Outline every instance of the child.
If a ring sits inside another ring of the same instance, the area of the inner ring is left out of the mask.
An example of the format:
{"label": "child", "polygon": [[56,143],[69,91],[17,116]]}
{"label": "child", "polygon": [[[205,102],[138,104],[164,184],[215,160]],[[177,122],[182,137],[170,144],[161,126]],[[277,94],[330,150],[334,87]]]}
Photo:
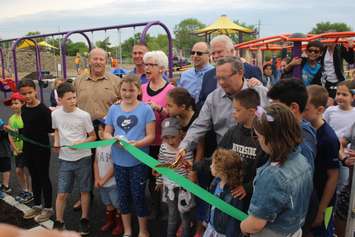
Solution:
{"label": "child", "polygon": [[273,67],[271,63],[268,63],[264,65],[263,68],[262,82],[263,86],[269,88],[276,83],[276,79],[274,78]]}
{"label": "child", "polygon": [[[137,97],[141,94],[140,83],[135,77],[126,77],[121,80],[119,89],[122,100],[120,104],[115,104],[110,107],[105,123],[106,123],[104,135],[104,139],[112,139],[113,135],[117,137],[122,135],[132,145],[142,149],[143,151],[148,152],[148,146],[155,140],[155,118],[154,113],[150,106],[139,101]],[[130,207],[133,201],[135,212],[138,217],[139,227],[139,237],[148,237],[147,220],[148,210],[145,203],[145,190],[146,182],[149,172],[149,168],[142,164],[117,144],[112,147],[112,157],[115,169],[115,174],[118,190],[119,210],[120,208],[124,229],[124,237],[128,237],[132,236],[131,218],[131,211]]]}
{"label": "child", "polygon": [[64,83],[64,79],[62,78],[57,78],[54,80],[53,87],[53,88],[50,95],[50,101],[51,107],[55,107],[54,108],[58,106],[59,104],[59,99],[57,91],[58,86],[63,83]]}
{"label": "child", "polygon": [[[239,156],[233,151],[220,148],[213,152],[211,168],[212,175],[215,177],[211,184],[210,191],[226,202],[239,209],[242,209],[243,205],[243,201],[233,197],[231,193],[231,190],[241,185],[243,180],[242,169],[242,162]],[[210,211],[210,215],[208,225],[203,237],[235,237],[242,236],[240,229],[240,222],[234,218],[211,206]]]}
{"label": "child", "polygon": [[[323,113],[326,107],[328,99],[328,92],[324,87],[317,85],[311,85],[307,87],[308,95],[308,100],[306,108],[303,114],[304,118],[310,122],[317,131],[316,135],[317,137],[317,150],[315,162],[315,168],[313,181],[318,201],[318,205],[316,216],[312,224],[311,236],[327,236],[327,231],[324,225],[324,214],[327,207],[334,206],[336,186],[339,174],[339,164],[338,159],[340,146],[338,139],[334,131],[323,118]],[[329,233],[333,231],[330,224],[328,228]]]}
{"label": "child", "polygon": [[320,59],[322,55],[323,48],[323,44],[319,41],[312,41],[307,44],[306,52],[305,50],[307,57],[295,58],[292,59],[290,63],[286,66],[285,71],[287,73],[292,72],[292,70],[295,66],[300,65],[301,65],[302,71],[302,79],[306,87],[307,86],[313,84],[317,84],[321,85],[322,68],[320,63]]}
{"label": "child", "polygon": [[[23,140],[17,137],[14,137],[9,134],[9,139],[13,154],[15,158],[16,170],[16,174],[22,191],[19,195],[15,197],[15,200],[26,204],[32,201],[33,197],[32,190],[30,186],[30,179],[27,167],[28,165],[23,154]],[[14,114],[9,118],[8,123],[8,128],[13,131],[18,133],[23,127],[23,122],[21,116],[21,109],[24,103],[24,97],[19,94],[21,93],[16,92],[11,95],[11,97],[3,103],[7,106],[10,106]]]}
{"label": "child", "polygon": [[241,199],[245,198],[245,207],[247,211],[252,192],[252,183],[256,173],[256,168],[262,164],[260,164],[263,153],[257,141],[253,135],[252,126],[256,111],[257,111],[260,105],[260,98],[258,93],[253,89],[248,88],[241,91],[235,95],[233,99],[234,115],[237,125],[229,129],[223,137],[219,145],[219,147],[232,150],[238,154],[243,164],[243,180],[242,185],[233,190],[236,196]]}
{"label": "child", "polygon": [[[43,222],[49,219],[53,215],[52,204],[52,187],[49,175],[50,154],[50,150],[48,133],[52,133],[51,124],[51,112],[37,97],[36,85],[31,79],[26,79],[19,82],[18,87],[20,94],[25,97],[25,104],[22,108],[21,116],[24,124],[24,127],[21,132],[23,136],[30,139],[35,142],[31,143],[24,140],[23,147],[23,153],[24,157],[27,162],[32,182],[32,187],[34,199],[34,206],[24,214],[24,218],[27,219],[35,218],[35,221],[39,222]],[[41,206],[42,200],[42,194],[44,199],[44,206],[43,211]]]}
{"label": "child", "polygon": [[249,216],[241,224],[241,229],[244,234],[252,234],[258,236],[301,236],[302,232],[301,228],[304,223],[313,186],[312,183],[312,170],[311,166],[307,160],[301,153],[299,146],[302,140],[302,135],[300,125],[291,111],[285,105],[276,103],[266,108],[265,112],[257,114],[257,118],[253,121],[253,127],[261,147],[264,152],[268,154],[268,162],[258,169],[254,182],[254,190],[249,208]]}
{"label": "child", "polygon": [[[355,122],[355,109],[352,105],[353,98],[355,86],[355,81],[343,81],[338,84],[336,93],[335,100],[337,104],[336,106],[330,106],[324,113],[324,118],[327,123],[333,128],[336,134],[339,139],[344,136],[345,131],[349,130],[351,125]],[[340,191],[347,181],[348,177],[348,168],[340,165],[340,175],[339,177],[337,191]]]}
{"label": "child", "polygon": [[[54,229],[64,229],[64,223],[63,219],[65,204],[68,196],[72,191],[73,185],[75,180],[79,183],[81,196],[81,203],[82,213],[80,223],[80,235],[89,235],[88,215],[90,198],[89,193],[91,190],[92,174],[91,149],[82,149],[78,150],[65,147],[61,147],[59,151],[58,190],[56,201],[56,220],[54,224]],[[71,83],[62,83],[57,90],[60,103],[62,107],[52,112],[52,126],[54,130],[54,147],[58,148],[61,146],[73,145],[88,142],[95,141],[96,137],[94,129],[92,124],[90,115],[86,112],[76,107],[76,98],[75,89]]]}
{"label": "child", "polygon": [[[112,235],[117,236],[121,235],[123,232],[122,219],[121,221],[120,213],[118,207],[118,196],[117,185],[114,176],[114,169],[112,160],[111,155],[111,146],[105,146],[96,148],[96,152],[94,165],[95,187],[99,188],[101,196],[102,201],[106,207],[106,220],[105,224],[101,227],[101,231],[107,231],[114,227],[112,231]],[[103,120],[96,120],[98,127],[98,137],[103,141],[103,135],[105,124]]]}
{"label": "child", "polygon": [[[350,205],[351,190],[353,179],[353,171],[355,163],[355,121],[349,130],[345,131],[344,136],[341,140],[341,161],[342,165],[349,168],[349,178],[346,185],[342,189],[337,197],[335,208],[335,221],[334,221],[336,229],[336,233],[338,237],[345,237],[345,233],[346,225],[348,217]],[[349,145],[350,143],[350,148],[343,149]]]}
{"label": "child", "polygon": [[[168,204],[168,220],[167,237],[175,237],[179,224],[179,219],[181,219],[182,225],[182,237],[189,237],[191,234],[191,227],[190,225],[194,214],[193,210],[194,204],[193,196],[173,182],[166,178],[160,176],[156,181],[156,189],[163,189],[163,200]],[[169,164],[174,162],[179,145],[184,135],[179,120],[173,117],[165,119],[162,123],[162,135],[163,142],[160,148],[158,159],[161,163]],[[185,168],[180,168],[176,171],[185,177],[189,174]],[[186,156],[185,160],[192,163],[193,154],[190,151]],[[181,208],[181,197],[184,195],[188,196],[185,200],[185,208]]]}
{"label": "child", "polygon": [[2,173],[2,184],[0,184],[0,192],[9,193],[12,191],[10,187],[9,186],[11,167],[11,150],[9,145],[8,136],[4,129],[4,122],[1,118],[0,121],[0,173]]}

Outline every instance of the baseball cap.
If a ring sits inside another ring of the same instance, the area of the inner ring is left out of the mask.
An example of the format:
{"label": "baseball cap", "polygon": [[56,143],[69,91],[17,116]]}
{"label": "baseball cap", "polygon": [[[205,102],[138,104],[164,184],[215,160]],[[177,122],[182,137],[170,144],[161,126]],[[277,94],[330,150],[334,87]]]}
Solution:
{"label": "baseball cap", "polygon": [[162,128],[161,137],[168,136],[174,136],[178,134],[181,129],[181,126],[179,120],[176,118],[171,117],[164,120],[163,121],[161,127],[162,125]]}
{"label": "baseball cap", "polygon": [[5,106],[10,106],[11,104],[12,100],[16,100],[25,101],[25,98],[18,92],[14,92],[9,99],[5,100],[4,103]]}

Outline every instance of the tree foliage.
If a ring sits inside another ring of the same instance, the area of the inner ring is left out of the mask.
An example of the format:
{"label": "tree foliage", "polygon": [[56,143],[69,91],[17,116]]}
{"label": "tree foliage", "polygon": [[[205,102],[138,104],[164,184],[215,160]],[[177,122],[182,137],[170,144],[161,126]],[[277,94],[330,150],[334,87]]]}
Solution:
{"label": "tree foliage", "polygon": [[323,22],[317,23],[315,27],[314,26],[310,32],[310,33],[315,34],[317,34],[329,32],[339,32],[350,31],[352,30],[350,26],[345,23],[339,22],[332,23],[327,21],[328,22]]}
{"label": "tree foliage", "polygon": [[[247,28],[254,30],[254,32],[252,33],[241,33],[244,35],[242,36],[243,42],[246,42],[251,40],[256,39],[257,32],[256,31],[256,26],[254,25],[250,25],[246,23],[242,22],[238,20],[233,20],[234,23]],[[231,36],[231,40],[232,39],[234,43],[240,43],[239,40],[239,35],[237,34],[235,34]]]}
{"label": "tree foliage", "polygon": [[194,18],[187,18],[189,19],[185,19],[178,24],[174,26],[175,42],[175,48],[179,50],[182,50],[186,56],[191,49],[194,44],[199,41],[204,40],[203,38],[193,34],[194,31],[204,28],[206,25],[202,23],[198,20]]}

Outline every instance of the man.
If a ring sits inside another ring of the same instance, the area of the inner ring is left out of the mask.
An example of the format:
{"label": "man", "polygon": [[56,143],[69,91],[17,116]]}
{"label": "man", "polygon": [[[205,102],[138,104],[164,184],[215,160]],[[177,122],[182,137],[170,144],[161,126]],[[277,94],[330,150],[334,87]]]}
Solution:
{"label": "man", "polygon": [[[203,105],[199,115],[190,127],[185,137],[179,146],[180,150],[177,157],[178,158],[184,155],[188,150],[192,150],[201,137],[203,137],[211,128],[217,134],[216,139],[218,143],[229,128],[235,124],[234,119],[232,114],[233,112],[232,99],[233,95],[244,89],[250,87],[244,77],[244,69],[242,61],[238,57],[230,56],[219,59],[216,63],[216,77],[219,85],[207,98]],[[261,106],[265,106],[268,104],[267,95],[267,89],[260,84],[252,88],[259,93],[261,101]]]}
{"label": "man", "polygon": [[328,91],[330,97],[335,99],[336,91],[336,87],[338,83],[345,80],[343,73],[343,59],[350,64],[353,64],[355,61],[355,56],[353,48],[353,40],[349,38],[347,48],[342,45],[336,45],[335,43],[331,43],[326,45],[326,49],[321,59],[321,63],[324,69],[322,77],[322,83]]}
{"label": "man", "polygon": [[[234,56],[235,54],[234,46],[232,40],[228,36],[224,35],[218,35],[211,40],[210,45],[212,59],[215,63],[218,59],[229,56]],[[199,97],[199,101],[197,105],[198,108],[201,108],[207,97],[211,92],[215,90],[217,86],[216,73],[216,69],[214,68],[206,72],[202,80],[202,84],[200,93]],[[261,85],[261,71],[259,80],[250,80],[251,86],[256,85]],[[244,68],[248,68],[248,72],[253,71],[249,67],[255,67],[244,62]],[[244,70],[244,78],[253,78],[253,75],[245,74]]]}
{"label": "man", "polygon": [[209,64],[209,51],[207,43],[203,42],[197,42],[192,48],[190,53],[192,62],[194,67],[189,69],[181,74],[180,80],[178,81],[177,85],[184,88],[188,90],[188,91],[195,100],[196,104],[199,100],[199,96],[201,88],[202,82],[202,78],[207,71],[212,70],[213,66]]}
{"label": "man", "polygon": [[109,108],[119,97],[119,85],[120,79],[116,76],[106,71],[106,67],[108,56],[106,51],[100,48],[95,48],[90,51],[88,60],[89,62],[89,68],[90,70],[89,75],[84,75],[80,77],[74,81],[74,85],[76,89],[78,107],[83,110],[88,112],[91,116],[92,120],[100,119],[106,116]]}
{"label": "man", "polygon": [[129,73],[134,74],[136,74],[141,80],[141,84],[147,83],[148,82],[145,74],[145,66],[143,61],[143,57],[145,53],[149,51],[147,46],[144,44],[140,43],[133,45],[132,54],[132,59],[135,66],[133,70]]}

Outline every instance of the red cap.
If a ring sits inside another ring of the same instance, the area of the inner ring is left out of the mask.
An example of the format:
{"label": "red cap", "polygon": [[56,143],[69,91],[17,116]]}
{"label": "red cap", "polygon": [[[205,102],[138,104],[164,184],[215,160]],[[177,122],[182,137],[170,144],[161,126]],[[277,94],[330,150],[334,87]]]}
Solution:
{"label": "red cap", "polygon": [[12,100],[16,100],[25,101],[25,99],[19,92],[15,92],[13,93],[12,93],[11,97],[8,99],[4,101],[4,105],[9,106],[11,105]]}

